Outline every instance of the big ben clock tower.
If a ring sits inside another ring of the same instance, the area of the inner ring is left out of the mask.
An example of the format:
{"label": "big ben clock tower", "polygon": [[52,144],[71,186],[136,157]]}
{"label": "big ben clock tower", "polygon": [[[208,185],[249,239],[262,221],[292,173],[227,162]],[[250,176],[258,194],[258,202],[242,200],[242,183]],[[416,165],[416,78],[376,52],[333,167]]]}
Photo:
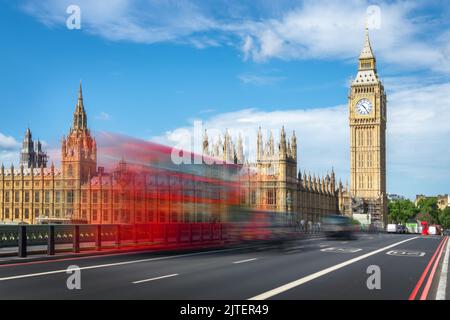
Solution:
{"label": "big ben clock tower", "polygon": [[370,221],[383,227],[386,222],[387,208],[386,184],[386,96],[383,85],[379,79],[377,72],[376,59],[371,46],[367,27],[366,30],[365,43],[359,58],[359,64],[357,76],[352,82],[349,95],[349,105],[351,164],[351,194],[353,205],[353,213],[366,214]]}

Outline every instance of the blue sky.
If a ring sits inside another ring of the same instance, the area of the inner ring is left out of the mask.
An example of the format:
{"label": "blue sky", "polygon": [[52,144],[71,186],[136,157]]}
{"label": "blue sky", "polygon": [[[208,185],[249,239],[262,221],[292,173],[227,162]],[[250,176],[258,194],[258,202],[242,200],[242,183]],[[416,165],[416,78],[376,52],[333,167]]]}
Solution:
{"label": "blue sky", "polygon": [[[388,142],[388,191],[413,197],[417,193],[449,193],[450,120],[450,28],[446,18],[450,10],[445,1],[426,2],[376,1],[290,1],[180,1],[122,0],[96,1],[78,0],[16,1],[0,0],[0,69],[3,74],[0,78],[2,119],[0,129],[0,160],[7,165],[18,159],[17,149],[28,124],[35,135],[45,141],[54,155],[60,139],[69,130],[80,78],[83,82],[85,103],[91,128],[96,131],[112,131],[169,144],[180,144],[180,132],[192,130],[193,120],[201,120],[208,129],[229,128],[234,135],[244,131],[253,141],[258,126],[276,131],[283,125],[299,137],[299,166],[308,171],[323,174],[333,166],[344,182],[349,177],[347,107],[348,82],[356,73],[356,61],[363,44],[364,24],[370,4],[380,7],[380,25],[371,29],[372,45],[377,55],[379,72],[388,92],[389,105]],[[66,29],[66,7],[75,3],[81,7],[81,30]]]}

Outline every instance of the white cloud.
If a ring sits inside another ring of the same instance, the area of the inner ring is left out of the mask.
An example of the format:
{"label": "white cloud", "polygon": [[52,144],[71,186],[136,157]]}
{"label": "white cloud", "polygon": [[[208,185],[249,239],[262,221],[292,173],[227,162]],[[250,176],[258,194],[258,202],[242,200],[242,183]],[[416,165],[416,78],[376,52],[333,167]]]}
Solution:
{"label": "white cloud", "polygon": [[8,166],[12,163],[16,163],[18,156],[20,148],[20,144],[14,137],[3,135],[5,134],[0,133],[0,164],[5,164],[3,165]]}
{"label": "white cloud", "polygon": [[0,133],[0,150],[9,150],[16,149],[20,148],[20,144],[14,137],[3,135],[5,134]]}
{"label": "white cloud", "polygon": [[[448,164],[450,157],[450,83],[433,84],[418,88],[413,85],[388,95],[388,129],[387,133],[388,191],[392,193],[403,193],[412,198],[416,193],[444,193],[450,191],[450,168]],[[254,159],[257,128],[264,123],[263,131],[267,138],[269,129],[273,130],[275,138],[278,138],[280,128],[284,125],[289,136],[294,129],[298,138],[299,158],[299,168],[312,172],[323,173],[334,166],[339,176],[345,181],[349,175],[349,144],[348,105],[340,105],[335,107],[281,111],[263,111],[256,109],[246,109],[239,111],[220,114],[203,120],[203,126],[208,129],[209,137],[215,138],[219,131],[223,133],[226,127],[235,138],[240,132],[243,136],[247,155]],[[190,148],[193,126],[186,126],[165,133],[164,135],[152,138],[157,142]],[[195,142],[199,148],[201,140]]]}
{"label": "white cloud", "polygon": [[[282,1],[276,4],[268,5],[266,1],[253,1],[249,3],[238,1],[216,1],[212,3],[201,1],[163,1],[99,0],[95,1],[83,0],[59,0],[37,1],[26,0],[23,6],[24,10],[49,26],[64,26],[66,17],[65,9],[70,4],[78,4],[82,11],[82,30],[112,41],[129,41],[143,43],[168,42],[184,43],[200,48],[223,45],[232,45],[242,51],[244,60],[251,59],[258,61],[263,61],[274,58],[289,59],[354,59],[361,48],[367,8],[373,3],[368,0],[354,0],[338,1],[326,0]],[[429,70],[447,74],[450,70],[450,34],[444,21],[431,21],[421,10],[427,3],[398,1],[379,1],[381,16],[379,30],[373,30],[371,35],[379,58],[399,68],[404,67]]]}
{"label": "white cloud", "polygon": [[103,111],[100,114],[95,117],[96,120],[103,121],[107,121],[111,120],[111,115]]}

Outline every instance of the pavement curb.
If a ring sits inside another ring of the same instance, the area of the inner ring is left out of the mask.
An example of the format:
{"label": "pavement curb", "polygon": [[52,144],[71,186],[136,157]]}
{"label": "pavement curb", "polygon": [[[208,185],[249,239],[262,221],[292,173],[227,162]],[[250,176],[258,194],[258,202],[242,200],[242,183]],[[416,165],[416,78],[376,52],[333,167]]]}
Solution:
{"label": "pavement curb", "polygon": [[442,265],[441,273],[438,285],[438,287],[436,295],[436,300],[446,300],[446,294],[448,278],[448,268],[450,256],[450,245],[448,240],[446,247],[446,251]]}

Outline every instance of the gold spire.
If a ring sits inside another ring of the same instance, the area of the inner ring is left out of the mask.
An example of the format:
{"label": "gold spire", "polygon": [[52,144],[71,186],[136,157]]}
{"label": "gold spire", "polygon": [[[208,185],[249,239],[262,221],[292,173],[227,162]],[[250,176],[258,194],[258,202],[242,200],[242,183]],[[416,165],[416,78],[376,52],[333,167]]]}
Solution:
{"label": "gold spire", "polygon": [[365,33],[365,37],[364,46],[360,54],[359,59],[359,70],[361,71],[372,70],[376,72],[376,59],[371,46],[369,34],[369,29],[367,25],[366,24]]}
{"label": "gold spire", "polygon": [[366,24],[365,33],[365,39],[364,46],[361,52],[359,59],[371,59],[375,57],[371,46],[369,34],[369,29],[367,25]]}
{"label": "gold spire", "polygon": [[87,118],[86,113],[84,107],[82,91],[82,83],[80,79],[80,83],[78,95],[78,99],[73,119],[73,130],[78,131],[86,131],[87,129]]}

